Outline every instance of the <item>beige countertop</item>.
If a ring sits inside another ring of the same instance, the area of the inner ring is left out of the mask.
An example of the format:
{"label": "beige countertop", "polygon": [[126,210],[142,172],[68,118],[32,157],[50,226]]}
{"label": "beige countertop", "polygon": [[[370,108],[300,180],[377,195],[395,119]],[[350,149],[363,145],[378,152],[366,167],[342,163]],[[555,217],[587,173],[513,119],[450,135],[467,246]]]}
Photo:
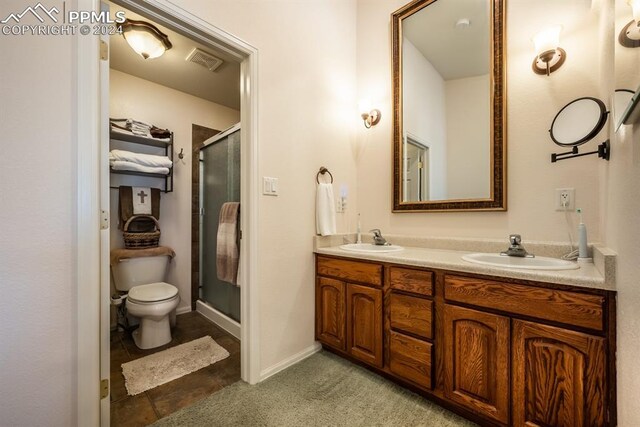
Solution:
{"label": "beige countertop", "polygon": [[404,250],[398,252],[382,253],[359,253],[342,250],[339,245],[324,247],[316,247],[314,251],[318,254],[407,265],[457,271],[461,272],[482,274],[491,276],[529,280],[550,283],[568,285],[585,288],[615,291],[615,287],[611,280],[606,280],[594,263],[580,264],[580,268],[572,270],[535,270],[504,268],[476,264],[461,260],[463,255],[473,253],[473,251],[467,251],[404,246]]}

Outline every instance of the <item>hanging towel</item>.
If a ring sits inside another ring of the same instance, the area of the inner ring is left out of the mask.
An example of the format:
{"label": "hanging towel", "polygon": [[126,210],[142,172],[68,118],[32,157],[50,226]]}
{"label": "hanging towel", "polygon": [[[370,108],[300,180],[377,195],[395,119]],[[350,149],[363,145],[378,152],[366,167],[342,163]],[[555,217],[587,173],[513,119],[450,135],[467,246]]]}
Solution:
{"label": "hanging towel", "polygon": [[[120,229],[124,228],[124,223],[132,216],[134,215],[134,195],[140,192],[140,187],[136,192],[132,186],[119,186],[119,202],[120,224]],[[156,220],[160,220],[160,205],[161,191],[157,188],[145,188],[144,192],[150,195],[151,210],[150,215],[154,216]],[[132,225],[135,227],[135,229],[130,229],[130,231],[137,232],[150,231],[155,228],[155,222],[150,219],[146,222],[141,220]],[[139,199],[140,199],[140,196],[135,196]]]}
{"label": "hanging towel", "polygon": [[133,215],[152,215],[151,191],[151,187],[132,187],[132,193]]}
{"label": "hanging towel", "polygon": [[171,168],[173,164],[172,160],[167,156],[163,156],[140,153],[136,153],[124,150],[115,149],[110,151],[109,156],[110,162],[117,161],[124,161],[134,163],[143,166],[167,168]]}
{"label": "hanging towel", "polygon": [[336,234],[336,229],[335,206],[332,183],[320,183],[317,188],[316,209],[316,220],[317,234],[324,236]]}
{"label": "hanging towel", "polygon": [[238,285],[237,277],[239,260],[239,218],[240,204],[237,202],[227,202],[222,205],[220,212],[217,236],[216,264],[217,278],[235,285]]}

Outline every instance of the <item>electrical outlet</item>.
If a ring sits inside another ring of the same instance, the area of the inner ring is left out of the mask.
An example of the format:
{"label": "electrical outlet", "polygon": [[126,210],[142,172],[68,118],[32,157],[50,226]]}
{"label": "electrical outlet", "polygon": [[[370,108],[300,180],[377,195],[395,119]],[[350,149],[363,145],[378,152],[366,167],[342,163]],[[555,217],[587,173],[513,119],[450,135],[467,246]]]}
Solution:
{"label": "electrical outlet", "polygon": [[556,211],[562,211],[566,210],[569,211],[573,211],[575,207],[575,188],[561,188],[560,189],[556,189],[555,204]]}
{"label": "electrical outlet", "polygon": [[346,209],[347,201],[346,197],[339,197],[337,200],[336,208],[336,212],[339,213],[344,213]]}

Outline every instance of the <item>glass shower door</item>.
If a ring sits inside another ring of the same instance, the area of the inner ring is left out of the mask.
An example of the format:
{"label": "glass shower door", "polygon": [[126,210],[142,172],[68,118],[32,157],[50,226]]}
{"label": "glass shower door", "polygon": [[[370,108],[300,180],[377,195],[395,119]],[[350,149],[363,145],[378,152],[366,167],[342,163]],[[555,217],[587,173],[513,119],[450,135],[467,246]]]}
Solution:
{"label": "glass shower door", "polygon": [[208,145],[201,150],[200,165],[201,170],[200,207],[201,216],[200,237],[201,271],[200,278],[200,298],[217,310],[236,321],[240,323],[240,287],[218,279],[216,268],[216,251],[219,216],[222,205],[227,202],[240,202],[240,197],[240,129]]}

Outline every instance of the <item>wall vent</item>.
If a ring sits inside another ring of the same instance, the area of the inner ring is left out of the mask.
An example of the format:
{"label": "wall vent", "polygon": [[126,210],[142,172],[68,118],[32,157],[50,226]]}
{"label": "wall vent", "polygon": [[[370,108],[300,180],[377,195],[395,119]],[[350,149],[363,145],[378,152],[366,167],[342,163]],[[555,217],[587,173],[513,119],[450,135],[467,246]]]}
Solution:
{"label": "wall vent", "polygon": [[204,67],[213,72],[225,61],[212,55],[198,48],[194,48],[191,52],[186,59],[186,61],[194,63]]}

